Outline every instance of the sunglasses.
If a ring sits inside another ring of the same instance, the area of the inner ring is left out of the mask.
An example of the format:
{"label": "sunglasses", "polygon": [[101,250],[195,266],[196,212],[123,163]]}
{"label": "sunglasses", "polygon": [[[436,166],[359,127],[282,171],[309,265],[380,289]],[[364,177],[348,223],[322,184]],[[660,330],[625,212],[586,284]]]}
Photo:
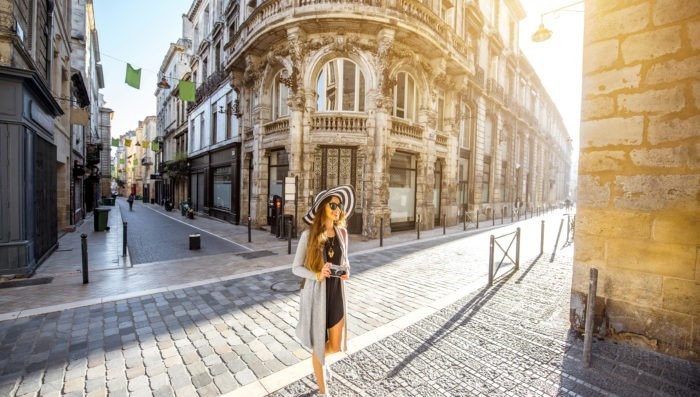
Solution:
{"label": "sunglasses", "polygon": [[329,202],[328,205],[332,211],[338,209],[343,210],[343,205],[344,204],[340,203]]}

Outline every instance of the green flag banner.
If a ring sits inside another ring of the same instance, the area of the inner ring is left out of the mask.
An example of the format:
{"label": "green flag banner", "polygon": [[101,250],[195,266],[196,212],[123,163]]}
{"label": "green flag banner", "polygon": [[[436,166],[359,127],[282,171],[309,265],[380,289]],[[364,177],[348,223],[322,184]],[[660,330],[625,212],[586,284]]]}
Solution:
{"label": "green flag banner", "polygon": [[133,160],[133,165],[138,165],[138,160],[136,159]]}
{"label": "green flag banner", "polygon": [[179,94],[178,96],[181,100],[189,102],[195,102],[195,84],[192,82],[183,80],[179,80]]}
{"label": "green flag banner", "polygon": [[111,141],[111,146],[115,146],[118,147],[119,145],[119,139],[117,138],[112,138]]}
{"label": "green flag banner", "polygon": [[159,150],[159,142],[155,141],[153,141],[151,145],[151,148],[154,152],[158,152]]}
{"label": "green flag banner", "polygon": [[141,69],[134,69],[131,65],[127,63],[126,72],[125,83],[133,88],[140,89]]}
{"label": "green flag banner", "polygon": [[125,159],[119,159],[119,163],[121,164],[125,164]]}

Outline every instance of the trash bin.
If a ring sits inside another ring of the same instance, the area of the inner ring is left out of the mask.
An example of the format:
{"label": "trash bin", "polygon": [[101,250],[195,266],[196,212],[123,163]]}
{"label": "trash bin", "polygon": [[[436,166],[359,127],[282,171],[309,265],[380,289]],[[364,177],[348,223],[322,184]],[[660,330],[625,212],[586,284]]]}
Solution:
{"label": "trash bin", "polygon": [[94,208],[94,231],[105,231],[108,223],[108,218],[110,209],[104,208]]}
{"label": "trash bin", "polygon": [[286,215],[281,216],[282,220],[281,219],[282,225],[280,225],[280,232],[281,232],[277,237],[281,239],[287,239],[290,231],[293,227],[293,215],[289,214],[284,214]]}
{"label": "trash bin", "polygon": [[103,205],[110,206],[114,206],[115,204],[115,200],[112,198],[103,197],[102,200]]}
{"label": "trash bin", "polygon": [[200,248],[200,234],[190,234],[189,237],[189,249],[192,250],[199,250]]}

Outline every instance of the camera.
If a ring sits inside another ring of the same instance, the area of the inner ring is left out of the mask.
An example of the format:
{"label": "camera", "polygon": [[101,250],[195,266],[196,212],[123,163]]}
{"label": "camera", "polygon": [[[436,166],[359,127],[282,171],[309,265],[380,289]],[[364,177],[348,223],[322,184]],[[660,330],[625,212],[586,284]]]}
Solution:
{"label": "camera", "polygon": [[331,265],[330,267],[331,277],[340,277],[346,274],[347,272],[347,268],[343,266],[337,265]]}

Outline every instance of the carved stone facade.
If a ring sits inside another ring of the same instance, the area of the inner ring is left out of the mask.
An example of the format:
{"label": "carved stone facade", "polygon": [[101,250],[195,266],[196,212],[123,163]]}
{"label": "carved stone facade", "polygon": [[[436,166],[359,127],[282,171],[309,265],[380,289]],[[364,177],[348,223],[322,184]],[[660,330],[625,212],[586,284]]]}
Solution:
{"label": "carved stone facade", "polygon": [[[357,190],[356,211],[349,224],[351,232],[377,239],[382,218],[385,234],[416,227],[433,228],[445,220],[449,226],[458,223],[465,212],[480,211],[488,217],[511,212],[516,201],[533,208],[556,205],[568,198],[572,146],[560,116],[517,46],[517,24],[525,15],[518,1],[494,1],[491,9],[472,1],[387,1],[367,2],[350,0],[330,3],[319,1],[271,0],[252,7],[232,1],[225,10],[229,39],[225,48],[230,84],[239,95],[242,148],[241,192],[243,220],[249,214],[256,226],[267,223],[268,203],[286,176],[298,177],[299,202],[295,212],[301,217],[318,191],[343,183],[351,183]],[[294,201],[285,202],[285,214],[295,214]]]}

